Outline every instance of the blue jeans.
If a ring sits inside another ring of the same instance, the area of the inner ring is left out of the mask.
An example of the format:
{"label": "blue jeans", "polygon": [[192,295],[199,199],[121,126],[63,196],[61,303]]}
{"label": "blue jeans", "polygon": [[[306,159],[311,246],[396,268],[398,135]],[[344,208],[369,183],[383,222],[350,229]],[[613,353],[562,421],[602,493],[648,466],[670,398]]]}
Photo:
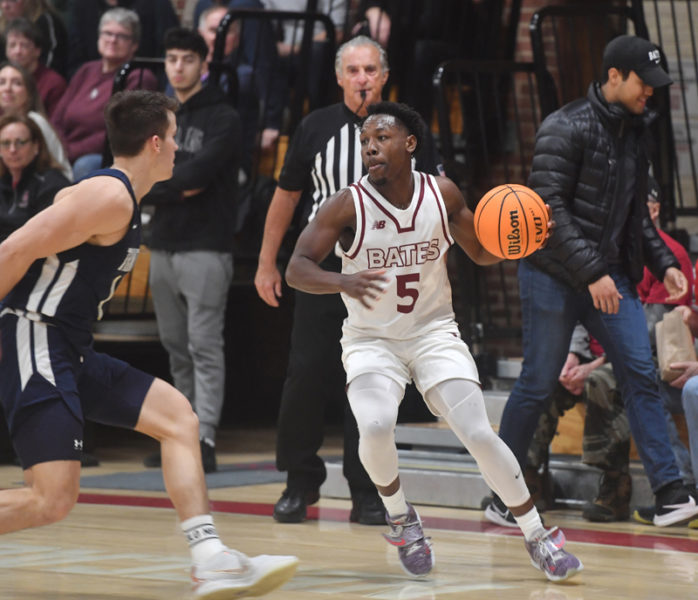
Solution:
{"label": "blue jeans", "polygon": [[[682,404],[682,390],[672,387],[666,382],[659,380],[659,372],[657,376],[660,395],[664,403],[664,411],[667,424],[669,438],[677,463],[682,480],[689,486],[695,486],[696,480],[693,467],[694,462],[688,450],[681,440],[673,415],[678,414],[683,414],[684,410]],[[687,426],[689,425],[688,418],[686,420]],[[698,432],[693,435],[698,437]],[[689,436],[691,430],[689,426]]]}
{"label": "blue jeans", "polygon": [[513,388],[500,422],[500,436],[511,448],[523,469],[528,449],[540,416],[554,388],[567,355],[572,332],[577,322],[581,322],[603,347],[613,367],[627,412],[631,430],[653,491],[681,478],[669,440],[663,405],[656,382],[656,368],[653,362],[645,316],[634,286],[621,270],[612,270],[611,275],[622,298],[618,314],[607,314],[595,309],[589,291],[578,292],[522,260],[518,270],[522,313],[523,353],[524,357],[521,374]]}
{"label": "blue jeans", "polygon": [[687,381],[683,388],[681,396],[686,422],[688,433],[691,462],[696,483],[698,485],[698,376],[694,376]]}

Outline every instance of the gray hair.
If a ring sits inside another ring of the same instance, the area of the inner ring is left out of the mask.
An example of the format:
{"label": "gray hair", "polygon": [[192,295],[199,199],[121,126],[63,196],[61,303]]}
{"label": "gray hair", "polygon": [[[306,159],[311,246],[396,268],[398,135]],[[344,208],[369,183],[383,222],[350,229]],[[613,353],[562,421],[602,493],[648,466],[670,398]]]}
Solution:
{"label": "gray hair", "polygon": [[342,44],[337,50],[335,60],[335,71],[337,74],[341,73],[342,59],[343,53],[349,48],[353,48],[361,46],[372,46],[376,48],[379,54],[381,68],[383,72],[389,72],[389,67],[387,54],[382,46],[374,40],[364,35],[359,35]]}
{"label": "gray hair", "polygon": [[140,42],[141,30],[140,20],[137,13],[132,10],[120,7],[116,7],[108,10],[100,18],[98,30],[101,31],[103,26],[108,22],[114,22],[131,31],[132,41],[137,44]]}
{"label": "gray hair", "polygon": [[[206,21],[209,15],[217,11],[223,10],[226,15],[229,10],[225,5],[219,5],[213,4],[203,11],[200,15],[198,25],[198,29],[200,33],[204,31],[206,26]],[[229,26],[228,33],[240,32],[241,24],[240,19],[235,19]]]}

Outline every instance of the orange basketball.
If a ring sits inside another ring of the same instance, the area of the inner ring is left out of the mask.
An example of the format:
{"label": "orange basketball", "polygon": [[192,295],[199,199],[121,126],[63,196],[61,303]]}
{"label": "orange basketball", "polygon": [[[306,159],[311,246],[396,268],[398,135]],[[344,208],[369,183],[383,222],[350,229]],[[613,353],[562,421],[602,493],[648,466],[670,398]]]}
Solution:
{"label": "orange basketball", "polygon": [[481,199],[477,205],[474,215],[474,225],[476,234],[481,243],[490,253],[505,259],[519,259],[529,255],[538,249],[543,244],[547,232],[548,214],[545,204],[538,194],[526,186],[515,184],[504,184],[490,190]]}

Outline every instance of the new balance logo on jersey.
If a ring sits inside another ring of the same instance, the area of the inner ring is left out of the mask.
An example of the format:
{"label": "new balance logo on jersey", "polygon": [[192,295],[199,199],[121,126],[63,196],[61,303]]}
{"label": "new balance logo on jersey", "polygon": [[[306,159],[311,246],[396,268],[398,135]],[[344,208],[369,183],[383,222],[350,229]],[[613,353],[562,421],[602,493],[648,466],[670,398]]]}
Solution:
{"label": "new balance logo on jersey", "polygon": [[369,269],[370,268],[379,268],[402,267],[424,264],[428,261],[437,260],[441,254],[439,247],[439,239],[432,239],[434,240],[391,247],[386,249],[380,248],[366,248]]}
{"label": "new balance logo on jersey", "polygon": [[82,451],[83,449],[83,440],[74,439],[74,449],[77,450]]}
{"label": "new balance logo on jersey", "polygon": [[378,220],[373,223],[372,230],[375,230],[384,229],[385,227],[386,222],[383,220]]}

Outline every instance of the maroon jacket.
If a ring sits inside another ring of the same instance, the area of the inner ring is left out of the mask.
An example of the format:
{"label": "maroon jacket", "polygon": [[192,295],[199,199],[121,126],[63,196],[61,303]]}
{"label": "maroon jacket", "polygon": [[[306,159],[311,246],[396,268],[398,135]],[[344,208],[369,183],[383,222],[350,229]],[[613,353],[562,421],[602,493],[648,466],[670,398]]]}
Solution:
{"label": "maroon jacket", "polygon": [[[103,111],[111,95],[115,72],[102,73],[102,60],[96,60],[84,64],[71,79],[51,119],[65,146],[68,158],[71,163],[83,155],[96,153],[101,154],[105,146],[106,134]],[[136,69],[130,73],[125,89],[134,89],[139,88],[151,90],[157,89],[157,81],[151,71]]]}

